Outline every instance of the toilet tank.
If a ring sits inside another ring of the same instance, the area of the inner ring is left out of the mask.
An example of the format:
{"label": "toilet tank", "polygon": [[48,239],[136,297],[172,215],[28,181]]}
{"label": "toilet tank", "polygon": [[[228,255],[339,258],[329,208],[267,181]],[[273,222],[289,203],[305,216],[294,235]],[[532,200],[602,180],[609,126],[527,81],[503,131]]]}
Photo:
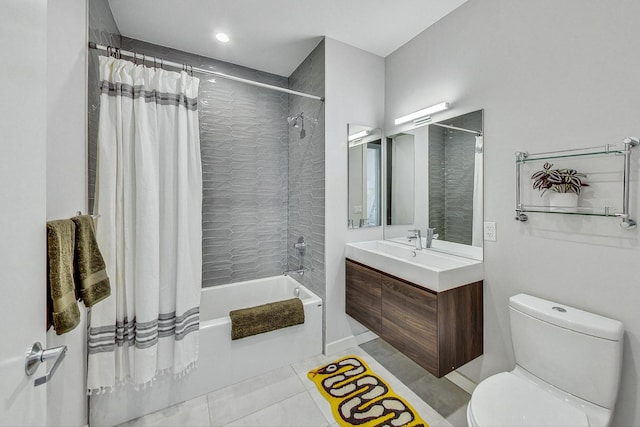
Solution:
{"label": "toilet tank", "polygon": [[621,322],[557,303],[520,293],[510,298],[509,306],[512,341],[517,365],[525,369],[548,383],[580,398],[609,409],[614,409],[619,385],[622,362],[623,338],[624,330]]}

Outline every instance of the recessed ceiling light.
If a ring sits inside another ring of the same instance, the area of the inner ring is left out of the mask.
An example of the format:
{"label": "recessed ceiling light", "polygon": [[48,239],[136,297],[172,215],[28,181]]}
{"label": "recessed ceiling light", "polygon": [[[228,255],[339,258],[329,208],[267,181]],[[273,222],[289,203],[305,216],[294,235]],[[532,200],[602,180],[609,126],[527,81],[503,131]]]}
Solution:
{"label": "recessed ceiling light", "polygon": [[230,40],[229,36],[227,34],[220,32],[215,36],[218,41],[225,43],[229,42]]}

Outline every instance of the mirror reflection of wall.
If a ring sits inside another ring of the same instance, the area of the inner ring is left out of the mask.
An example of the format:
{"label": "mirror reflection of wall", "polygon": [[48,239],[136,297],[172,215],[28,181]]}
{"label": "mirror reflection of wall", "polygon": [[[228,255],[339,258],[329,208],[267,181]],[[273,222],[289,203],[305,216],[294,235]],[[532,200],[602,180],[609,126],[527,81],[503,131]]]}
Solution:
{"label": "mirror reflection of wall", "polygon": [[382,149],[381,130],[370,127],[360,125],[348,124],[348,228],[354,228],[373,227],[381,225],[381,174]]}

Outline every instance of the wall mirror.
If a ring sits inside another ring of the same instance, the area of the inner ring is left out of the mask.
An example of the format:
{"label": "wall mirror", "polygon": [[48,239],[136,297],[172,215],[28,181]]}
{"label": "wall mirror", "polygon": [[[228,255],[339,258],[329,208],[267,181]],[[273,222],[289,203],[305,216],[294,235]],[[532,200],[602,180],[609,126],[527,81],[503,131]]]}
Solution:
{"label": "wall mirror", "polygon": [[416,203],[415,195],[422,192],[420,186],[422,180],[415,176],[416,167],[415,163],[418,158],[415,141],[417,136],[412,133],[401,133],[386,138],[386,166],[387,170],[386,189],[387,202],[386,219],[386,225],[410,225],[414,223]]}
{"label": "wall mirror", "polygon": [[408,241],[409,230],[419,229],[425,237],[427,228],[433,228],[437,238],[432,241],[432,248],[482,260],[483,232],[483,111],[479,110],[439,122],[413,128],[385,138],[387,178],[386,185],[386,220],[384,234],[385,239],[408,244],[415,244]]}
{"label": "wall mirror", "polygon": [[381,195],[382,135],[381,130],[373,127],[353,124],[348,124],[347,142],[348,146],[348,229],[381,226]]}

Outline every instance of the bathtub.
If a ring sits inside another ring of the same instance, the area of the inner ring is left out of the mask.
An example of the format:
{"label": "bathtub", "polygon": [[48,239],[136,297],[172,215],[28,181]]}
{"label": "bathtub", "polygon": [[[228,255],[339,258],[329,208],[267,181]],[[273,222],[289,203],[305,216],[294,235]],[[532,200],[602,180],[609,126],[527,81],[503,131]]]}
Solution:
{"label": "bathtub", "polygon": [[[90,425],[112,426],[196,397],[269,371],[322,353],[322,299],[288,276],[276,276],[268,278],[204,288],[201,295],[199,360],[197,367],[182,379],[161,378],[150,387],[136,391],[131,388],[117,390],[113,392],[90,397],[89,414]],[[232,341],[229,311],[291,298],[298,294],[304,305],[305,323]]]}

